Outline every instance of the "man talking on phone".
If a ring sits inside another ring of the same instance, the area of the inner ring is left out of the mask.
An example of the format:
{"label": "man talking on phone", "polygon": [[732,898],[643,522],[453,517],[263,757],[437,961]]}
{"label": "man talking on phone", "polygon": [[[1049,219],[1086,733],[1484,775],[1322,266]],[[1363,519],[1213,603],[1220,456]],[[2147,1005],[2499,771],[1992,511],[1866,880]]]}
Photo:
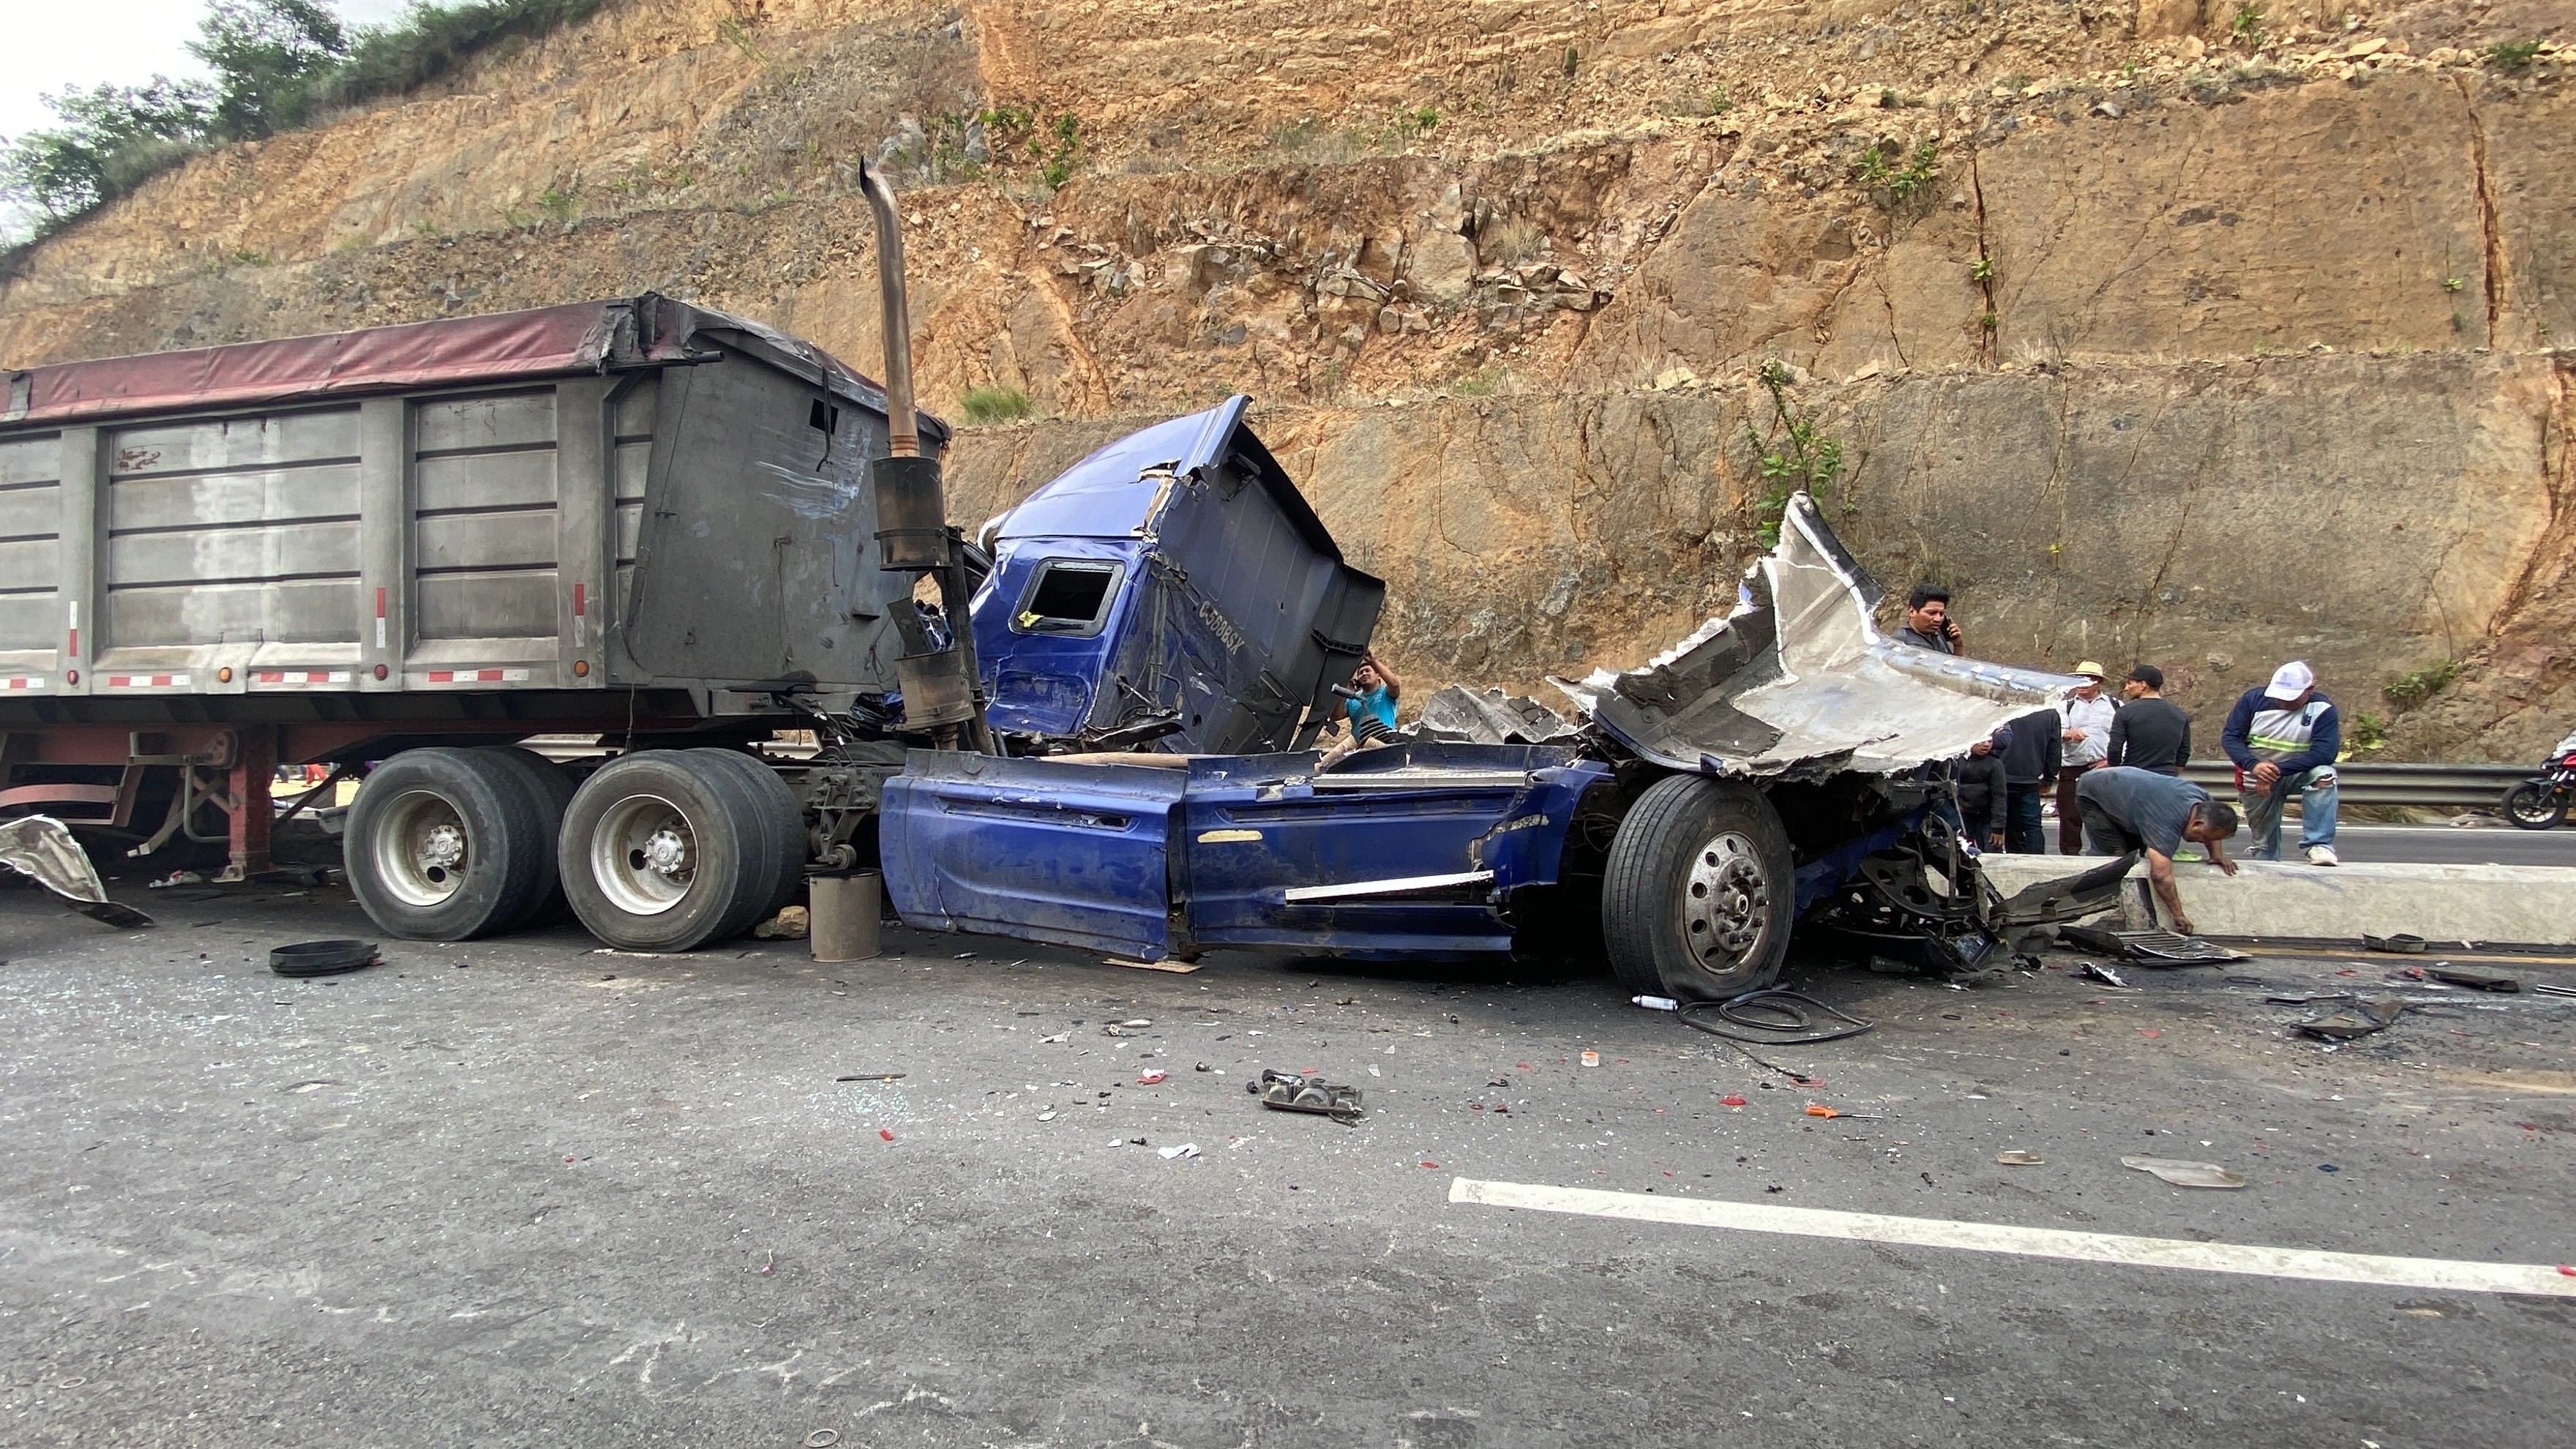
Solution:
{"label": "man talking on phone", "polygon": [[1918,584],[1911,593],[1905,623],[1898,636],[1899,640],[1944,654],[1957,655],[1964,651],[1959,625],[1949,615],[1950,594],[1946,589],[1930,584]]}

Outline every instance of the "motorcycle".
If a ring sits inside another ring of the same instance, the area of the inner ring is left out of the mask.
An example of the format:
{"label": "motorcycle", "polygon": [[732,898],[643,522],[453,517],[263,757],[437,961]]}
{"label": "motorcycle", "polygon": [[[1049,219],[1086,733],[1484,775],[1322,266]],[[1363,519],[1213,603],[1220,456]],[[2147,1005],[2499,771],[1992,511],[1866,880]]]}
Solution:
{"label": "motorcycle", "polygon": [[2540,775],[2516,784],[2507,791],[2502,800],[2503,813],[2514,826],[2532,830],[2553,829],[2565,819],[2576,800],[2576,752],[2564,742]]}

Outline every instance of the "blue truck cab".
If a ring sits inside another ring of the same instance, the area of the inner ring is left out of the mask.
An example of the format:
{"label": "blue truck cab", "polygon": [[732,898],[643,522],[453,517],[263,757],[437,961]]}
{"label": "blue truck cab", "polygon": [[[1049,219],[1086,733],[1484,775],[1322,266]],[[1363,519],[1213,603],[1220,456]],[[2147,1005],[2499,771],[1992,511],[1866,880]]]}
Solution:
{"label": "blue truck cab", "polygon": [[973,625],[992,729],[1021,741],[1106,747],[1148,743],[1178,754],[1230,754],[1303,749],[1333,712],[1332,686],[1347,684],[1372,633],[1386,590],[1381,581],[1348,565],[1327,530],[1244,419],[1251,400],[1238,394],[1218,407],[1145,429],[1097,451],[1039,489],[985,531],[994,566],[974,596]]}
{"label": "blue truck cab", "polygon": [[1603,959],[1632,991],[1711,1001],[1768,985],[1784,964],[1792,926],[1843,933],[1856,948],[1960,967],[1987,961],[2018,926],[2102,907],[2125,863],[2004,902],[1977,874],[1973,849],[1941,823],[1947,761],[2072,680],[1932,654],[1879,634],[1870,617],[1879,593],[1803,493],[1788,501],[1779,544],[1748,571],[1739,607],[1641,667],[1562,684],[1581,720],[1543,743],[1440,738],[1428,727],[1355,752],[1312,749],[1369,642],[1385,586],[1351,566],[1246,421],[1247,398],[1149,428],[1093,453],[987,528],[994,565],[973,598],[973,631],[998,754],[914,748],[883,788],[876,840],[890,902],[910,925],[1039,941],[1152,962],[1235,948],[1347,957]]}

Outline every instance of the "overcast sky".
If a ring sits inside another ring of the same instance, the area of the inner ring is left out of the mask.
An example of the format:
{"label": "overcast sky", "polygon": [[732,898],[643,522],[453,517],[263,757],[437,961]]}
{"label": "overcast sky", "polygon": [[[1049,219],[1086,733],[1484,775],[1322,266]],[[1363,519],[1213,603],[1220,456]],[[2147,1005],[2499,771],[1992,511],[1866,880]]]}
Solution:
{"label": "overcast sky", "polygon": [[[7,42],[0,45],[0,137],[52,124],[54,118],[39,100],[40,94],[78,85],[141,83],[156,73],[177,77],[203,75],[203,67],[184,50],[206,10],[206,0],[7,0]],[[349,26],[384,24],[409,8],[408,0],[337,0],[333,7]]]}

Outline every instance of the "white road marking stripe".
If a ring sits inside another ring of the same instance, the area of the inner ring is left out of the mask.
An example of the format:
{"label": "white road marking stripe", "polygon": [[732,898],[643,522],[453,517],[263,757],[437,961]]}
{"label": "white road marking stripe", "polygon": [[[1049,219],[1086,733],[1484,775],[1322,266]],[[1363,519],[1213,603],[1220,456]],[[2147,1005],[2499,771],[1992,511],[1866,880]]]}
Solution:
{"label": "white road marking stripe", "polygon": [[1813,1209],[1454,1178],[1449,1201],[1700,1227],[1927,1246],[2129,1265],[2414,1288],[2576,1297],[2576,1280],[2551,1265],[2483,1263],[2212,1243]]}

